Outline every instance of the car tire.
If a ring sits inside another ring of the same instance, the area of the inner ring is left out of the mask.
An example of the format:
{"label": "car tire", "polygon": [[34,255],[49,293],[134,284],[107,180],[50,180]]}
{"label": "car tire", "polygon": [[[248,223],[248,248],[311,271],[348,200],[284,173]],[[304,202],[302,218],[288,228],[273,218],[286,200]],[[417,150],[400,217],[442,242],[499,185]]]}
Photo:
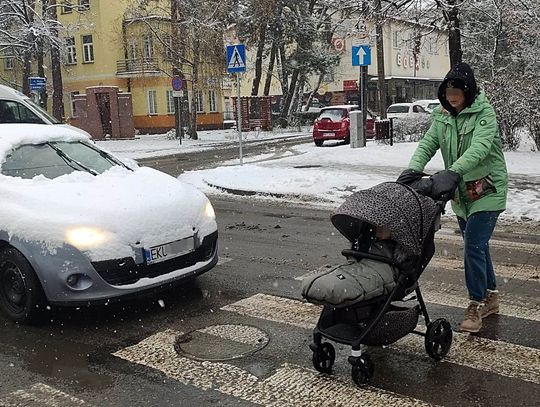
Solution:
{"label": "car tire", "polygon": [[0,250],[0,308],[9,318],[18,323],[34,323],[38,322],[47,305],[46,297],[40,282],[34,270],[31,265],[21,252],[12,247],[7,247]]}
{"label": "car tire", "polygon": [[314,142],[317,147],[321,147],[323,144],[324,140],[314,140]]}

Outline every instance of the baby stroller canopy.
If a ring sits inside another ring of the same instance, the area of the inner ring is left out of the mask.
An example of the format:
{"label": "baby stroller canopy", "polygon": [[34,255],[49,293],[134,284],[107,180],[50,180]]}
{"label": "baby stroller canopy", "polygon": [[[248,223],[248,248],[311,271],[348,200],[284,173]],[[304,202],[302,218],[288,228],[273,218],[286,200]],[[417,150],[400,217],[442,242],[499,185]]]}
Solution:
{"label": "baby stroller canopy", "polygon": [[349,241],[353,242],[358,239],[366,226],[373,225],[389,229],[392,235],[392,239],[401,245],[405,251],[412,255],[420,255],[422,251],[422,246],[439,212],[436,202],[415,192],[412,188],[402,184],[393,182],[386,182],[364,190],[359,191],[350,196],[337,210],[331,218],[333,224]]}

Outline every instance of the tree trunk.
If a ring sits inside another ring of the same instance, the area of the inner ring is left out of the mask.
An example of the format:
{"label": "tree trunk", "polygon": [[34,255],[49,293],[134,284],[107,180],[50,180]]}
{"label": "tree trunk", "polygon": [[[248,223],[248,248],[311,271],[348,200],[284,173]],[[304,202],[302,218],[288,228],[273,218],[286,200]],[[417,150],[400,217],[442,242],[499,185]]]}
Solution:
{"label": "tree trunk", "polygon": [[269,61],[268,68],[265,80],[264,93],[263,91],[264,96],[268,96],[270,92],[271,83],[273,75],[274,64],[275,62],[277,51],[277,47],[275,43],[272,43],[272,46]]}
{"label": "tree trunk", "polygon": [[266,30],[266,26],[262,25],[261,30],[256,57],[255,66],[255,76],[253,80],[251,95],[254,96],[258,96],[259,91],[259,87],[262,75],[262,70],[263,56],[265,44]]}
{"label": "tree trunk", "polygon": [[29,78],[31,74],[31,62],[32,56],[31,52],[28,50],[23,53],[23,68],[22,87],[22,91],[25,95],[30,96],[30,91]]}
{"label": "tree trunk", "polygon": [[450,11],[448,13],[449,42],[449,49],[450,63],[451,67],[452,67],[461,62],[463,53],[461,46],[461,34],[460,29],[459,8],[456,4],[456,0],[449,0],[448,2],[451,7]]}
{"label": "tree trunk", "polygon": [[291,78],[291,82],[288,87],[288,89],[282,109],[281,116],[283,120],[282,122],[285,123],[289,118],[289,109],[291,105],[292,100],[294,96],[294,91],[296,87],[298,81],[299,73],[299,69],[294,69]]}
{"label": "tree trunk", "polygon": [[[44,62],[44,51],[43,42],[41,39],[38,44],[37,55],[37,73],[39,77],[45,77]],[[48,95],[46,86],[40,93],[39,104],[43,109],[47,110],[47,101]]]}
{"label": "tree trunk", "polygon": [[[51,44],[51,65],[53,84],[53,116],[62,122],[64,118],[63,89],[63,85],[61,67],[61,60],[60,51],[57,44]],[[50,16],[53,21],[57,21],[57,15],[56,0],[50,0]],[[58,39],[58,31],[57,27],[53,27],[51,31],[55,39]]]}
{"label": "tree trunk", "polygon": [[198,82],[200,58],[199,44],[195,34],[192,42],[193,46],[193,65],[192,84],[193,84],[191,116],[191,127],[190,138],[196,140],[198,139],[197,128],[197,114],[196,93],[198,89]]}
{"label": "tree trunk", "polygon": [[317,83],[315,87],[310,93],[306,102],[306,111],[308,111],[311,104],[314,96],[318,91],[323,80],[324,76],[324,74],[320,74],[318,78]]}

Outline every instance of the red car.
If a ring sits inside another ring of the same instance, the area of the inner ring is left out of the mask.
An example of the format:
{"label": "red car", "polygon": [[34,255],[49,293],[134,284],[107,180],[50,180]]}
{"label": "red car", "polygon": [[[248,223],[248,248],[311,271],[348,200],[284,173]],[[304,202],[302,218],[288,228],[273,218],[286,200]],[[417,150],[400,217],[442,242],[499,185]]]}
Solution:
{"label": "red car", "polygon": [[[358,106],[354,105],[340,105],[338,106],[331,106],[323,108],[314,123],[313,132],[313,138],[316,146],[321,146],[325,140],[343,140],[348,144],[350,141],[350,124],[349,111],[358,110]],[[366,123],[367,131],[366,138],[370,139],[375,137],[375,118],[368,110]]]}

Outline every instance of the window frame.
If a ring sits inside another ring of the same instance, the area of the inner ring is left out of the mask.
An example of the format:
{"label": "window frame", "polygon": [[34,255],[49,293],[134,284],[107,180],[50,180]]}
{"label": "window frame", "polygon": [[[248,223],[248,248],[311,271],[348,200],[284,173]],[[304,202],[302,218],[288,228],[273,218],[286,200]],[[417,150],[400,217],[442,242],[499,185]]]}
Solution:
{"label": "window frame", "polygon": [[69,0],[64,0],[63,2],[62,0],[61,15],[70,14],[73,12],[73,5],[71,1]]}
{"label": "window frame", "polygon": [[66,61],[66,65],[73,65],[77,64],[77,52],[76,48],[75,37],[66,37],[65,39]]}
{"label": "window frame", "polygon": [[168,113],[170,115],[175,114],[175,107],[174,103],[173,90],[167,89],[169,90],[166,90],[167,111],[167,115]]}
{"label": "window frame", "polygon": [[147,92],[147,112],[149,116],[154,116],[158,114],[157,93],[158,92],[154,89],[148,89]]}
{"label": "window frame", "polygon": [[12,56],[4,56],[4,60],[3,69],[6,71],[10,71],[14,69],[14,57]]}
{"label": "window frame", "polygon": [[151,34],[147,34],[143,36],[143,58],[145,61],[149,61],[153,59],[154,57],[154,52],[153,35]]}
{"label": "window frame", "polygon": [[[88,34],[86,35],[82,35],[81,37],[81,41],[83,49],[83,64],[94,63],[95,61],[94,49],[93,42],[93,36],[92,34]],[[85,38],[90,38],[90,42],[85,42]],[[92,59],[87,59],[87,53],[89,58],[90,56],[91,58]]]}
{"label": "window frame", "polygon": [[211,89],[209,90],[208,91],[209,107],[209,111],[213,113],[218,112],[218,105],[217,94],[216,90]]}
{"label": "window frame", "polygon": [[90,10],[90,0],[78,0],[78,10],[81,11],[85,11]]}
{"label": "window frame", "polygon": [[202,90],[195,90],[195,94],[194,96],[196,107],[196,112],[199,113],[203,113],[205,112],[204,107],[204,95]]}

